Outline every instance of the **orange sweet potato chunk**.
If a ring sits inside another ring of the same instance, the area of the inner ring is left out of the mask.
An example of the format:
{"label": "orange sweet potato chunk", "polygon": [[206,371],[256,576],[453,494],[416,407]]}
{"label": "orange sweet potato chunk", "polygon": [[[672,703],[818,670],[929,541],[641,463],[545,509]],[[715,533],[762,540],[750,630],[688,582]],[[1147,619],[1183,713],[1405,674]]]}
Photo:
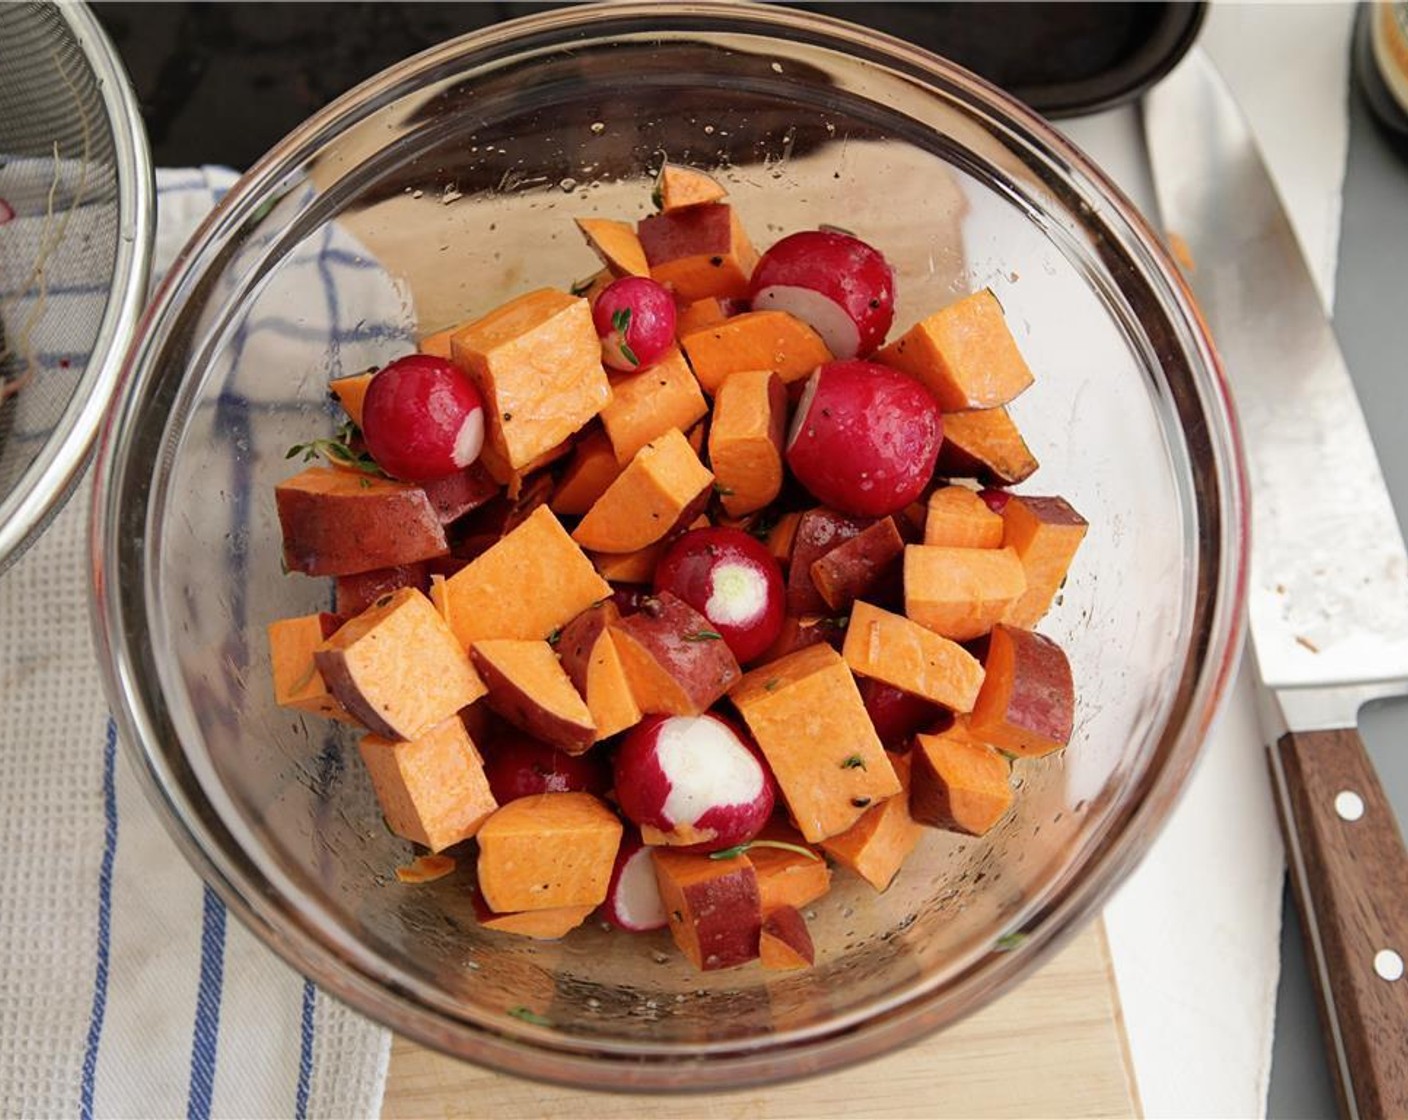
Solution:
{"label": "orange sweet potato chunk", "polygon": [[496,913],[549,910],[568,907],[595,906],[604,901],[624,826],[613,811],[594,796],[580,792],[541,794],[514,800],[499,808],[478,830],[478,884],[485,903]]}
{"label": "orange sweet potato chunk", "polygon": [[275,700],[278,705],[348,723],[357,722],[328,689],[315,663],[314,652],[324,639],[321,617],[315,614],[275,621],[267,627]]}
{"label": "orange sweet potato chunk", "polygon": [[1023,595],[1027,587],[1024,567],[1013,548],[959,548],[925,545],[909,545],[904,553],[904,585],[905,613],[910,619],[941,636],[957,641],[967,641],[987,633]]}
{"label": "orange sweet potato chunk", "polygon": [[612,590],[546,506],[539,506],[515,528],[449,579],[432,585],[432,596],[465,649],[477,640],[499,638],[544,639],[593,603],[610,595]]}
{"label": "orange sweet potato chunk", "polygon": [[704,616],[666,590],[657,595],[645,599],[636,613],[609,624],[613,640],[632,694],[642,713],[697,716],[725,695],[741,674],[733,653]]}
{"label": "orange sweet potato chunk", "polygon": [[448,554],[449,546],[436,511],[422,487],[353,471],[314,465],[275,486],[275,500],[282,533],[284,565],[290,570],[316,576],[338,576],[407,564]]}
{"label": "orange sweet potato chunk", "polygon": [[678,299],[688,302],[709,297],[742,298],[746,296],[750,277],[757,260],[757,253],[750,241],[735,210],[726,203],[713,202],[648,216],[637,225],[637,233],[651,267],[651,278],[672,289]]}
{"label": "orange sweet potato chunk", "polygon": [[1006,814],[1013,801],[1009,763],[997,749],[972,737],[962,723],[942,733],[918,735],[911,755],[913,771],[910,793],[910,811],[916,821],[936,828],[978,836],[985,834]]}
{"label": "orange sweet potato chunk", "polygon": [[1033,377],[1010,332],[1000,304],[990,290],[984,289],[932,314],[876,353],[874,360],[909,373],[928,386],[944,412],[990,408],[1005,404],[1031,385]]}
{"label": "orange sweet potato chunk", "polygon": [[782,564],[784,571],[788,570],[798,529],[803,515],[801,511],[789,511],[779,516],[767,534],[765,543],[770,553]]}
{"label": "orange sweet potato chunk", "polygon": [[585,699],[596,729],[596,740],[605,739],[633,726],[643,717],[635,700],[609,627],[621,617],[615,604],[609,600],[585,611],[563,628],[557,647],[562,666],[580,695]]}
{"label": "orange sweet potato chunk", "polygon": [[314,653],[315,663],[332,693],[365,728],[382,738],[413,740],[484,695],[485,688],[447,624],[424,594],[413,588],[403,588],[380,599],[322,643]]}
{"label": "orange sweet potato chunk", "polygon": [[922,836],[922,829],[910,816],[909,801],[911,762],[907,755],[889,754],[890,761],[901,783],[901,792],[873,806],[848,830],[822,842],[823,849],[840,864],[866,880],[878,891],[885,891]]}
{"label": "orange sweet potato chunk", "polygon": [[578,218],[575,222],[590,246],[610,272],[617,276],[650,276],[650,268],[643,249],[633,226],[627,222],[600,218]]}
{"label": "orange sweet potato chunk", "polygon": [[984,665],[987,674],[967,725],[975,738],[1017,756],[1036,757],[1064,748],[1073,731],[1074,689],[1070,667],[1064,651],[1052,640],[1035,632],[1000,624],[992,630]]}
{"label": "orange sweet potato chunk", "polygon": [[581,925],[594,910],[595,906],[580,906],[508,913],[497,913],[490,909],[477,890],[471,897],[477,923],[484,928],[539,940],[557,940]]}
{"label": "orange sweet potato chunk", "polygon": [[572,455],[557,484],[550,502],[551,509],[559,515],[580,516],[588,510],[620,474],[622,467],[618,462],[610,441],[604,431],[594,430],[576,443]]}
{"label": "orange sweet potato chunk", "polygon": [[788,970],[810,967],[815,962],[815,948],[804,918],[795,907],[785,906],[776,909],[764,917],[760,937],[759,956],[762,967],[771,970]]}
{"label": "orange sweet potato chunk", "polygon": [[966,548],[1000,548],[1003,541],[1003,520],[974,491],[958,485],[938,488],[929,495],[923,523],[923,544],[929,546]]}
{"label": "orange sweet potato chunk", "polygon": [[1039,466],[1006,409],[999,406],[987,409],[946,413],[943,418],[943,439],[936,468],[939,474],[951,477],[969,477],[978,479],[988,485],[1011,486],[1029,477]]}
{"label": "orange sweet potato chunk", "polygon": [[680,852],[664,847],[654,847],[652,853],[657,882],[673,939],[683,954],[700,970],[709,971],[736,966],[758,958],[762,917],[756,875],[749,861],[743,856],[718,861],[706,855]]}
{"label": "orange sweet potato chunk", "polygon": [[570,754],[581,754],[599,738],[590,711],[559,662],[551,645],[544,640],[488,639],[474,642],[470,651],[471,659],[488,689],[487,702],[494,711],[527,733]]}
{"label": "orange sweet potato chunk", "polygon": [[487,424],[486,446],[513,470],[520,470],[539,456],[558,446],[595,416],[610,399],[610,387],[601,362],[600,346],[587,300],[551,289],[538,289],[515,299],[456,332],[451,341],[453,361],[472,377],[484,398]]}
{"label": "orange sweet potato chunk", "polygon": [[721,503],[729,515],[737,518],[760,509],[777,498],[783,483],[783,450],[787,421],[787,393],[781,378],[769,369],[733,372],[717,388],[708,441],[710,462]]}
{"label": "orange sweet potato chunk", "polygon": [[692,519],[708,499],[713,477],[680,431],[672,429],[644,447],[585,515],[571,536],[583,548],[598,552],[624,553],[637,551],[665,537],[673,528]]}
{"label": "orange sweet potato chunk", "polygon": [[718,202],[727,197],[727,191],[718,181],[704,172],[681,165],[666,163],[662,168],[657,185],[660,210],[666,213],[699,204]]}
{"label": "orange sweet potato chunk", "polygon": [[743,313],[682,335],[680,341],[696,377],[706,393],[714,394],[730,374],[748,371],[770,370],[789,383],[807,377],[815,368],[833,357],[820,337],[811,327],[779,309]]}
{"label": "orange sweet potato chunk", "polygon": [[[640,584],[651,584],[658,563],[672,542],[672,538],[664,538],[639,550],[628,553],[588,553],[601,577],[613,583]],[[701,515],[689,523],[688,529],[707,527],[710,523],[706,516]]]}
{"label": "orange sweet potato chunk", "polygon": [[703,299],[691,301],[678,309],[676,319],[676,337],[680,338],[695,330],[721,322],[729,317],[729,313],[725,305],[725,301],[717,297],[707,297]]}
{"label": "orange sweet potato chunk", "polygon": [[982,665],[957,643],[936,634],[913,621],[863,602],[854,605],[843,648],[844,659],[853,671],[960,712],[970,711],[977,698],[984,676]]}
{"label": "orange sweet potato chunk", "polygon": [[614,451],[617,463],[623,466],[631,461],[641,448],[674,428],[684,432],[707,413],[708,406],[688,365],[677,347],[672,347],[657,362],[645,369],[612,379],[612,398],[600,413],[601,422]]}
{"label": "orange sweet potato chunk", "polygon": [[816,843],[849,829],[870,805],[899,792],[900,783],[873,728],[850,670],[839,654],[827,644],[806,647],[747,673],[729,693],[770,765],[796,827],[807,841]]}
{"label": "orange sweet potato chunk", "polygon": [[458,323],[448,327],[444,328],[420,339],[416,348],[417,352],[451,360],[452,354],[451,340],[454,334],[466,324]]}
{"label": "orange sweet potato chunk", "polygon": [[368,371],[330,380],[329,389],[337,398],[346,415],[358,428],[362,427],[362,411],[366,393],[375,371]]}
{"label": "orange sweet potato chunk", "polygon": [[481,758],[458,715],[449,717],[416,739],[400,742],[375,735],[364,736],[358,747],[388,826],[393,833],[437,852],[473,836],[497,807],[484,772]]}
{"label": "orange sweet potato chunk", "polygon": [[[756,845],[746,851],[746,857],[754,869],[758,884],[761,908],[764,916],[784,905],[800,909],[826,894],[831,886],[830,866],[818,851],[814,859],[793,850]],[[778,820],[772,820],[764,828],[756,839],[778,841],[796,846],[806,846],[804,839],[796,830]]]}
{"label": "orange sweet potato chunk", "polygon": [[1014,550],[1023,568],[1027,585],[1025,591],[1006,613],[1004,621],[1021,628],[1030,628],[1045,615],[1062,583],[1088,528],[1087,522],[1063,498],[1014,495],[1008,500],[1001,513],[1004,526],[1004,544]]}

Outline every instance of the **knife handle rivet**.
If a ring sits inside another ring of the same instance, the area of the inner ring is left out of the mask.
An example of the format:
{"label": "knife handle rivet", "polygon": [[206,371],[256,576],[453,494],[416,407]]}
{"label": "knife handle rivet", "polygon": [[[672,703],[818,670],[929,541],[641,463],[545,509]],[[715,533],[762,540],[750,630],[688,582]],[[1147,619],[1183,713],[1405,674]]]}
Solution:
{"label": "knife handle rivet", "polygon": [[1379,977],[1390,982],[1399,980],[1403,976],[1405,969],[1403,958],[1396,952],[1390,949],[1381,949],[1374,957],[1374,968]]}
{"label": "knife handle rivet", "polygon": [[1343,820],[1351,822],[1359,820],[1364,814],[1364,802],[1358,794],[1351,790],[1342,790],[1335,796],[1334,803],[1335,812]]}

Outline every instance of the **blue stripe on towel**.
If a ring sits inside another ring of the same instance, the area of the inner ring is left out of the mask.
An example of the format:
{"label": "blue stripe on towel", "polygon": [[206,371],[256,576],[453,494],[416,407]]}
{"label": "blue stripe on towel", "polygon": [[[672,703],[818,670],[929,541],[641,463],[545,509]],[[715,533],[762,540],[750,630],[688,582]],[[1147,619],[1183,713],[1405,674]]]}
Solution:
{"label": "blue stripe on towel", "polygon": [[110,959],[113,867],[118,836],[118,819],[115,781],[116,729],[114,721],[109,716],[104,747],[103,762],[104,847],[99,878],[98,937],[94,990],[81,1079],[80,1117],[84,1120],[92,1120],[98,1053],[105,1015]]}
{"label": "blue stripe on towel", "polygon": [[223,965],[226,929],[226,908],[208,885],[203,887],[204,896],[201,944],[201,966],[191,1053],[191,1067],[187,1111],[188,1120],[209,1120],[215,1077],[223,979]]}
{"label": "blue stripe on towel", "polygon": [[311,981],[305,979],[303,992],[301,1026],[301,1040],[295,1106],[295,1120],[306,1120],[310,1089],[313,1058],[313,1048],[315,1029],[315,1007],[317,990]]}

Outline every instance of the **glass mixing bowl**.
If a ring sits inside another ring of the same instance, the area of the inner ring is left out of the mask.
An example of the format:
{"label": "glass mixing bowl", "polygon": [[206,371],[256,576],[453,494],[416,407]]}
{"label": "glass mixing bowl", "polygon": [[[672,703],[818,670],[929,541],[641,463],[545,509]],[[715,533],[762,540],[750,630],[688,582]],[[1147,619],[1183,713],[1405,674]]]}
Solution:
{"label": "glass mixing bowl", "polygon": [[[93,530],[97,630],[121,734],[154,802],[198,871],[274,950],[350,1005],[424,1043],[504,1071],[596,1088],[728,1087],[821,1071],[884,1051],[970,1012],[1034,969],[1085,921],[1146,849],[1185,782],[1236,661],[1243,610],[1244,509],[1226,392],[1188,296],[1146,225],[1100,172],[1040,119],[971,75],[902,43],[829,20],[780,9],[701,5],[592,6],[544,14],[445,44],[367,82],[298,129],[243,178],[193,239],[150,310],[102,449]],[[598,267],[571,223],[575,216],[637,217],[648,211],[652,174],[665,157],[715,170],[758,244],[818,222],[842,225],[884,249],[899,272],[898,326],[985,285],[996,291],[1038,381],[1012,408],[1043,466],[1023,490],[1064,495],[1091,521],[1090,533],[1045,629],[1068,649],[1079,694],[1074,739],[1064,755],[1015,764],[1016,809],[983,840],[932,831],[885,894],[839,872],[834,892],[815,906],[816,967],[802,973],[694,972],[660,934],[631,937],[592,923],[554,944],[481,931],[472,916],[466,869],[427,886],[396,881],[411,848],[385,830],[348,730],[274,707],[263,627],[272,620],[328,607],[328,582],[282,574],[273,485],[296,470],[285,450],[334,427],[326,380],[404,354],[416,336],[474,316],[536,285],[566,285]]]}

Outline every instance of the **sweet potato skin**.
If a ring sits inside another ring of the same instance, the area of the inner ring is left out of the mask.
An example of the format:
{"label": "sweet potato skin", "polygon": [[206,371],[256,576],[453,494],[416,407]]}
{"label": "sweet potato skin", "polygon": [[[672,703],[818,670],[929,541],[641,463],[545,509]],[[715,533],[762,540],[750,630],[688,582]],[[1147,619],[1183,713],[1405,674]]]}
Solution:
{"label": "sweet potato skin", "polygon": [[1035,757],[1062,749],[1069,741],[1073,730],[1075,694],[1069,661],[1059,645],[1044,635],[999,623],[992,631],[985,660],[986,675],[968,723],[974,736],[999,749],[1018,756]]}
{"label": "sweet potato skin", "polygon": [[733,967],[758,958],[762,918],[756,876],[746,857],[721,860],[659,847],[652,849],[657,879],[673,939],[684,954],[701,970],[710,971]]}
{"label": "sweet potato skin", "polygon": [[597,740],[596,728],[585,702],[578,694],[547,641],[488,640],[474,643],[470,651],[471,660],[488,689],[487,703],[496,712],[521,730],[570,754],[581,754]]}
{"label": "sweet potato skin", "polygon": [[608,600],[584,611],[563,628],[557,647],[563,669],[586,702],[596,725],[596,740],[607,738],[631,727],[643,717],[631,691],[608,627],[620,620],[620,613],[615,603]]}
{"label": "sweet potato skin", "polygon": [[811,582],[832,612],[848,611],[857,599],[864,598],[873,601],[888,601],[898,593],[901,561],[906,546],[893,517],[885,517],[866,528],[852,538],[829,550],[810,565]]}
{"label": "sweet potato skin", "polygon": [[817,507],[801,514],[793,536],[787,586],[787,613],[794,616],[821,615],[827,613],[827,604],[811,578],[813,565],[830,551],[857,536],[872,524],[869,520],[850,517],[824,507]]}
{"label": "sweet potato skin", "polygon": [[760,961],[765,969],[785,970],[809,967],[815,963],[815,947],[802,914],[793,906],[783,906],[772,910],[763,920],[760,936]]}
{"label": "sweet potato skin", "polygon": [[[727,643],[717,636],[707,619],[668,591],[644,599],[639,610],[609,626],[639,708],[646,714],[699,715],[727,693],[742,673]],[[659,674],[675,684],[674,690],[651,688],[645,683]]]}

